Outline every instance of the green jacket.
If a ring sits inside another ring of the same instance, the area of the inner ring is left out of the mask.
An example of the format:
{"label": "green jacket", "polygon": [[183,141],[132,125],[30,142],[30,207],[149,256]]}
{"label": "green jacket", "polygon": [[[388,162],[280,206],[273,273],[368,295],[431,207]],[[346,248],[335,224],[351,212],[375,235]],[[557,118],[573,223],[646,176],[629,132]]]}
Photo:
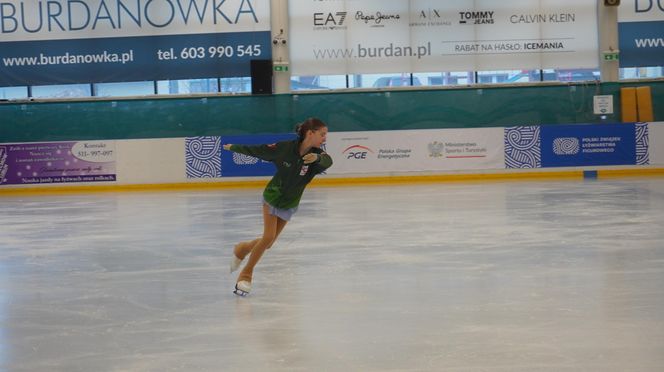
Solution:
{"label": "green jacket", "polygon": [[288,209],[297,207],[306,186],[315,176],[330,167],[333,162],[331,157],[319,148],[313,148],[308,152],[318,154],[318,161],[305,165],[299,152],[299,140],[291,140],[268,145],[231,145],[231,151],[255,157],[275,164],[277,171],[266,187],[263,194],[266,201],[275,208]]}

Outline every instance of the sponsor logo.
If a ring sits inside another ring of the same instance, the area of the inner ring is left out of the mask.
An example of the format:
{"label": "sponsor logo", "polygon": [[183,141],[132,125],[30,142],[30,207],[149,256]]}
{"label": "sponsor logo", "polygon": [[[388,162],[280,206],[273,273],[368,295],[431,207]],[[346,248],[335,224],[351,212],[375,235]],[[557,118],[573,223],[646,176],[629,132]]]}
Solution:
{"label": "sponsor logo", "polygon": [[474,142],[444,142],[444,154],[445,158],[452,159],[460,159],[483,158],[487,157],[487,148],[481,144]]}
{"label": "sponsor logo", "polygon": [[401,17],[399,14],[395,14],[383,13],[379,11],[370,14],[366,14],[362,11],[357,11],[355,15],[355,20],[362,21],[366,24],[370,25],[370,27],[385,27],[386,23],[395,21],[399,21]]}
{"label": "sponsor logo", "polygon": [[378,155],[378,159],[385,159],[389,160],[398,159],[407,159],[411,157],[412,151],[411,149],[393,148],[395,149],[380,149]]}
{"label": "sponsor logo", "polygon": [[555,138],[553,141],[553,150],[554,154],[559,155],[575,155],[579,153],[580,147],[578,138],[570,137],[563,137],[561,138]]}
{"label": "sponsor logo", "polygon": [[432,141],[427,146],[429,157],[434,158],[456,159],[460,159],[483,158],[487,157],[487,147],[475,142],[446,142]]}
{"label": "sponsor logo", "polygon": [[440,142],[436,141],[433,142],[428,144],[428,146],[429,156],[434,158],[443,157],[444,144]]}
{"label": "sponsor logo", "polygon": [[523,49],[526,50],[556,50],[563,49],[565,48],[563,43],[561,42],[534,42],[530,43],[524,43],[523,45]]}
{"label": "sponsor logo", "polygon": [[459,12],[460,19],[459,20],[459,24],[471,24],[475,25],[482,24],[494,24],[494,11],[467,11],[463,12]]}
{"label": "sponsor logo", "polygon": [[555,14],[514,14],[510,16],[510,22],[514,24],[528,24],[559,23],[571,23],[575,22],[576,14],[572,13],[557,13]]}
{"label": "sponsor logo", "polygon": [[316,12],[313,16],[314,30],[344,30],[348,28],[344,25],[347,16],[347,12]]}
{"label": "sponsor logo", "polygon": [[442,18],[441,11],[437,9],[428,8],[417,11],[417,15],[418,17],[416,21],[410,23],[410,27],[419,27],[442,26],[451,26],[452,22],[448,20],[445,20]]}
{"label": "sponsor logo", "polygon": [[342,151],[342,154],[346,156],[346,159],[366,159],[369,153],[373,154],[375,152],[368,147],[359,145],[352,145]]}
{"label": "sponsor logo", "polygon": [[258,163],[259,159],[254,157],[234,152],[232,158],[233,158],[233,162],[237,165],[253,165]]}

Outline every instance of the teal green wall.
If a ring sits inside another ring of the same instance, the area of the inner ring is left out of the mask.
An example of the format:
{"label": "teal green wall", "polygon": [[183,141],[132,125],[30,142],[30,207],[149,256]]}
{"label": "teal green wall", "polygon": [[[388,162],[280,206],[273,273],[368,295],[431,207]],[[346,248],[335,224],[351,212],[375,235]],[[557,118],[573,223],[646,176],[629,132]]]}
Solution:
{"label": "teal green wall", "polygon": [[107,101],[0,103],[0,143],[100,139],[158,138],[257,133],[281,133],[291,131],[295,123],[309,116],[317,116],[327,122],[331,131],[347,131],[482,127],[545,124],[588,123],[601,121],[593,112],[593,95],[613,94],[617,113],[607,118],[606,122],[616,122],[620,120],[619,90],[621,86],[652,86],[655,121],[664,121],[664,81],[636,84],[615,83],[520,87],[468,88],[410,91],[322,93],[316,94],[288,94],[265,96],[230,96],[199,98],[169,98]]}

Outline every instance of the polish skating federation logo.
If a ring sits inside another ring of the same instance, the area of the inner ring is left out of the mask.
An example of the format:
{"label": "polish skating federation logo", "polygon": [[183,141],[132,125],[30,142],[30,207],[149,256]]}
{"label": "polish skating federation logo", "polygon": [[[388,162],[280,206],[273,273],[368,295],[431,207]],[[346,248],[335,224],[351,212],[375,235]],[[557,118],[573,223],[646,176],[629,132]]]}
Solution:
{"label": "polish skating federation logo", "polygon": [[570,137],[564,137],[562,138],[555,138],[553,142],[553,150],[554,154],[559,155],[575,155],[579,153],[580,147],[578,138]]}

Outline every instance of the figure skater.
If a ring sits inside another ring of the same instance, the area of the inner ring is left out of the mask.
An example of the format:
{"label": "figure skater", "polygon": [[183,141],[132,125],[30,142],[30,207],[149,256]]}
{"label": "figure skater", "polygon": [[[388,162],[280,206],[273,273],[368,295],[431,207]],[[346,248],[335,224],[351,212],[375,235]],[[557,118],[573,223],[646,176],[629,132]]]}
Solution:
{"label": "figure skater", "polygon": [[249,255],[249,259],[240,273],[236,282],[234,293],[241,296],[246,296],[251,290],[253,270],[266,250],[271,247],[289,220],[297,210],[301,198],[307,184],[318,174],[324,171],[332,165],[332,158],[320,148],[326,141],[328,129],[324,122],[316,118],[309,118],[296,126],[295,130],[298,136],[295,140],[278,142],[274,144],[253,146],[232,144],[224,144],[223,149],[255,157],[275,164],[277,171],[266,187],[263,193],[263,216],[264,228],[262,236],[251,241],[239,242],[234,248],[234,256],[230,266],[231,273],[238,269],[244,259]]}

